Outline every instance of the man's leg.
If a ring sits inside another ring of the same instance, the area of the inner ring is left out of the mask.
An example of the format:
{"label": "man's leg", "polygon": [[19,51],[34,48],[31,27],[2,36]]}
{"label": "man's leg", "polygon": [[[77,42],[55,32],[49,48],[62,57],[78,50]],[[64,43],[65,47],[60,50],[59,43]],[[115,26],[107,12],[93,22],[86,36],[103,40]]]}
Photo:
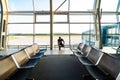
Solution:
{"label": "man's leg", "polygon": [[61,50],[61,46],[59,44],[59,50]]}

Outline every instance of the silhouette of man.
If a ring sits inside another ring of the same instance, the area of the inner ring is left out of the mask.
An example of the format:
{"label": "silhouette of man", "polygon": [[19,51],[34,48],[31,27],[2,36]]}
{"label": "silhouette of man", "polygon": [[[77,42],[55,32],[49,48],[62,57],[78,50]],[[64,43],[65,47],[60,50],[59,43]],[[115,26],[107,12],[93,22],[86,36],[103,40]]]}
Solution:
{"label": "silhouette of man", "polygon": [[60,36],[58,39],[58,45],[60,51],[62,46],[63,48],[65,43],[65,42]]}

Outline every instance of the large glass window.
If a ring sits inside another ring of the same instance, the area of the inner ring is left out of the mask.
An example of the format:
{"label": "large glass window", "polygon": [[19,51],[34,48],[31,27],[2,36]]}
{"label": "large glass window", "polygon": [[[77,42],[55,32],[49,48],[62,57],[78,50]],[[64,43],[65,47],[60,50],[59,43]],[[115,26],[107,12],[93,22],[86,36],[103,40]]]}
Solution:
{"label": "large glass window", "polygon": [[[14,44],[16,45],[20,45],[23,43],[22,42],[27,45],[32,43],[34,42],[39,44],[40,45],[45,45],[49,46],[50,44],[50,0],[8,0],[9,13],[8,28],[8,44],[10,45]],[[66,43],[68,46],[70,41],[71,45],[78,44],[83,41],[85,41],[88,43],[86,44],[94,45],[95,41],[94,16],[94,14],[92,14],[93,8],[94,10],[95,2],[97,0],[53,0],[53,11],[57,10],[60,13],[54,13],[53,20],[53,31],[54,35],[53,37],[54,45],[57,45],[57,40],[59,36],[63,37]],[[110,29],[106,32],[108,32],[106,37],[102,32],[102,38],[104,38],[104,36],[110,45],[111,41],[111,40],[116,41],[118,41],[116,37],[113,37],[114,33],[115,34],[118,34],[118,28],[110,28],[110,25],[113,26],[118,22],[117,19],[116,14],[113,12],[117,12],[116,9],[118,6],[119,9],[118,3],[119,0],[101,0],[101,3],[100,8],[101,8],[103,13],[101,16],[101,22],[102,30],[104,26],[106,26]],[[70,9],[70,13],[68,15],[68,9]],[[69,1],[70,1],[70,5],[68,5]],[[29,42],[27,42],[23,41],[25,40]],[[104,12],[107,12],[105,15]],[[114,40],[112,38],[116,39]],[[12,42],[16,41],[15,42],[15,43]],[[119,12],[120,8],[118,11]],[[69,22],[70,20],[70,24]],[[111,33],[112,31],[112,35]]]}

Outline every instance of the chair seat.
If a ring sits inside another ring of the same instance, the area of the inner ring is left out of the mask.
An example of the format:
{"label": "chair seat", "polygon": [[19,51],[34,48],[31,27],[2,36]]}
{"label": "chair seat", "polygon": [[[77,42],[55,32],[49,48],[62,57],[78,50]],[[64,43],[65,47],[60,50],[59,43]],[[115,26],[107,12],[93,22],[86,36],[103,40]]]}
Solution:
{"label": "chair seat", "polygon": [[110,76],[107,72],[104,72],[101,70],[96,66],[86,66],[87,69],[91,76],[92,75],[95,79],[102,80],[116,80],[114,78]]}
{"label": "chair seat", "polygon": [[33,66],[33,67],[39,62],[40,58],[35,58],[33,59],[28,59],[30,60],[26,62],[26,63],[21,66],[21,68],[23,67],[27,67],[31,66],[29,67]]}
{"label": "chair seat", "polygon": [[88,66],[93,65],[94,66],[96,64],[94,64],[89,60],[85,57],[79,57],[80,62],[84,65],[90,65]]}

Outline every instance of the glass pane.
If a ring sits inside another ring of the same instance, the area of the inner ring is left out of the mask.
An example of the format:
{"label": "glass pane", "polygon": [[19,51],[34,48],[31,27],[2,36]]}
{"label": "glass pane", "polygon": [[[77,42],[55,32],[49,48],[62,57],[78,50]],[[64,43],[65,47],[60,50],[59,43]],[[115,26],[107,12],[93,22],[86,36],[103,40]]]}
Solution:
{"label": "glass pane", "polygon": [[119,32],[118,29],[119,31],[118,27],[119,28],[117,24],[105,24],[103,25],[102,23],[102,29],[101,27],[102,31],[102,37],[104,40],[102,42],[104,46],[109,46],[118,45],[119,41],[119,34],[118,36]]}
{"label": "glass pane", "polygon": [[42,44],[42,47],[46,45],[47,46],[51,45],[50,44],[50,38],[49,34],[44,35],[46,34],[38,34],[40,35],[36,35],[35,38],[35,43],[36,43],[41,46]]}
{"label": "glass pane", "polygon": [[[35,43],[38,43],[39,45],[50,45],[50,24],[35,24],[35,35],[36,33],[35,39]],[[42,47],[43,47],[44,46],[42,46]]]}
{"label": "glass pane", "polygon": [[24,23],[28,22],[29,23],[33,23],[33,16],[32,15],[30,16],[26,15],[28,16],[24,15],[9,15],[8,18],[9,16],[8,20],[10,24],[12,22],[13,23],[17,23],[15,22],[20,23]]}
{"label": "glass pane", "polygon": [[81,36],[80,34],[76,35],[72,34],[70,36],[71,40],[70,38],[71,44],[72,45],[77,46],[81,41],[82,43]]}
{"label": "glass pane", "polygon": [[[57,11],[68,11],[68,0],[66,0],[66,1],[65,0],[53,0],[53,10],[56,10],[62,4],[62,6]],[[64,2],[64,5],[63,2]],[[65,1],[65,2],[64,1]]]}
{"label": "glass pane", "polygon": [[101,22],[101,23],[104,22],[102,23],[107,22],[108,22],[111,23],[109,22],[114,23],[112,22],[116,23],[117,23],[116,15],[102,15]]}
{"label": "glass pane", "polygon": [[50,16],[48,15],[37,15],[36,22],[50,22]]}
{"label": "glass pane", "polygon": [[101,7],[102,11],[116,11],[117,5],[118,4],[118,0],[101,0]]}
{"label": "glass pane", "polygon": [[66,34],[70,33],[68,31],[68,24],[54,24],[54,29],[53,30],[54,34],[65,34],[68,33]]}
{"label": "glass pane", "polygon": [[70,30],[71,28],[70,32],[76,34],[74,33],[78,34],[82,34],[82,33],[91,29],[94,29],[94,25],[92,24],[71,24],[70,27],[71,25]]}
{"label": "glass pane", "polygon": [[24,36],[20,35],[22,36],[9,36],[8,39],[7,44],[10,45],[31,45],[33,42],[33,36]]}
{"label": "glass pane", "polygon": [[70,18],[70,22],[93,22],[93,15],[78,15],[80,16],[76,15],[71,15]]}
{"label": "glass pane", "polygon": [[35,34],[50,34],[50,24],[35,24]]}
{"label": "glass pane", "polygon": [[[94,41],[92,37],[92,35],[96,34],[92,32],[94,31],[90,31],[94,29],[94,25],[92,24],[71,24],[70,27],[71,25],[70,29],[71,35],[70,33],[71,37],[71,41],[72,45],[76,45],[80,43],[81,42],[86,42],[84,43],[89,44],[90,41],[94,42],[92,41]],[[86,32],[87,32],[87,33],[86,34]]]}
{"label": "glass pane", "polygon": [[9,24],[8,27],[8,34],[33,34],[33,24]]}
{"label": "glass pane", "polygon": [[54,15],[54,22],[67,22],[67,15]]}
{"label": "glass pane", "polygon": [[33,9],[33,7],[32,0],[8,0],[8,8],[9,6],[8,10],[11,11],[32,11]]}
{"label": "glass pane", "polygon": [[86,0],[70,0],[70,10],[73,11],[84,11],[93,10],[94,0],[88,0],[90,1]]}
{"label": "glass pane", "polygon": [[41,10],[50,10],[49,6],[50,7],[49,3],[50,4],[50,2],[49,2],[50,0],[34,0],[35,5],[35,9],[36,11]]}

